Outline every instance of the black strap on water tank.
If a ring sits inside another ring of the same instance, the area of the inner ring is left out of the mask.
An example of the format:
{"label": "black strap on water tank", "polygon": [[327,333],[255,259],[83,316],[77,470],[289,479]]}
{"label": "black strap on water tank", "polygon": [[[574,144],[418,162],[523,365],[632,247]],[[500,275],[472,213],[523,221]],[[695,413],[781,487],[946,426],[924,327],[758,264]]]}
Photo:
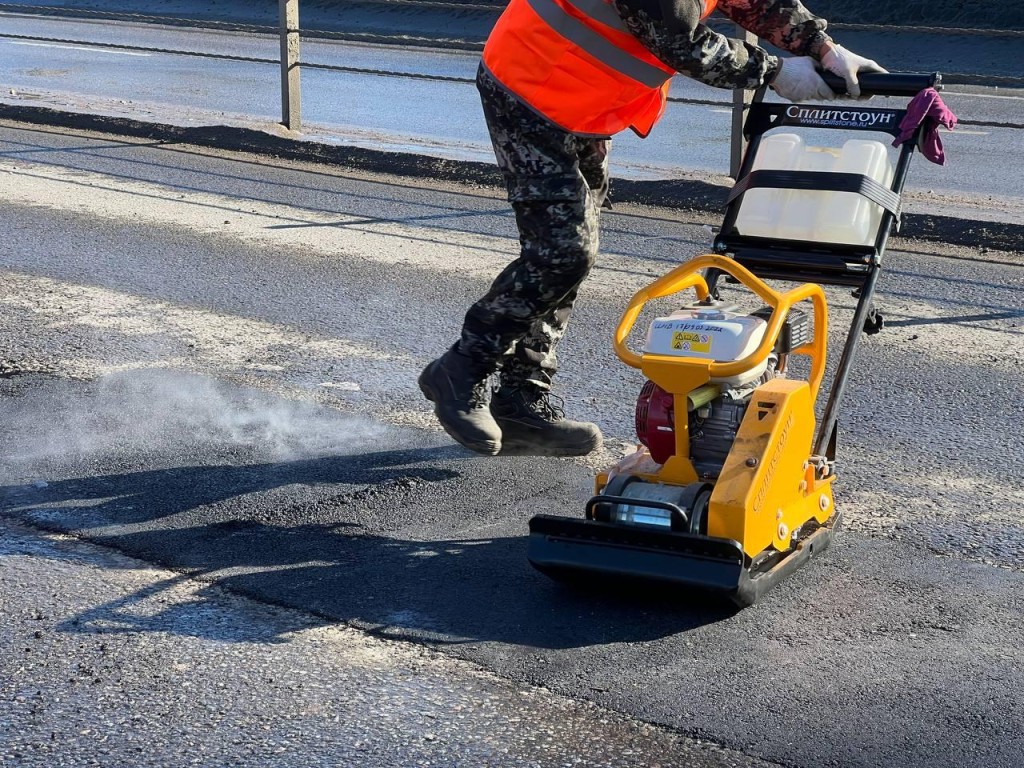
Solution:
{"label": "black strap on water tank", "polygon": [[728,206],[750,189],[765,188],[788,189],[802,191],[825,191],[848,192],[858,194],[877,204],[899,218],[901,210],[901,197],[892,191],[869,177],[861,174],[833,172],[780,170],[758,170],[750,173],[734,185],[727,199]]}

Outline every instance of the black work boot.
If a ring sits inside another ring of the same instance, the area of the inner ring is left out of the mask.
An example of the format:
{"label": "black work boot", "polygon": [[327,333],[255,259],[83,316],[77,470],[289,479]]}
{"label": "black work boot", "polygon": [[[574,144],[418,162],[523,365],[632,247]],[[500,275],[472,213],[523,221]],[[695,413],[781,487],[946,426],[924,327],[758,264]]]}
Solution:
{"label": "black work boot", "polygon": [[510,385],[504,383],[493,395],[491,402],[491,411],[502,433],[502,455],[585,456],[600,447],[602,443],[602,435],[596,424],[565,419],[560,399],[553,395],[548,390],[530,384]]}
{"label": "black work boot", "polygon": [[470,358],[460,353],[454,347],[441,357],[429,364],[419,376],[418,384],[425,397],[435,404],[435,413],[444,430],[457,442],[475,452],[490,455],[498,454],[502,445],[501,431],[488,407],[490,392],[487,373],[482,373]]}

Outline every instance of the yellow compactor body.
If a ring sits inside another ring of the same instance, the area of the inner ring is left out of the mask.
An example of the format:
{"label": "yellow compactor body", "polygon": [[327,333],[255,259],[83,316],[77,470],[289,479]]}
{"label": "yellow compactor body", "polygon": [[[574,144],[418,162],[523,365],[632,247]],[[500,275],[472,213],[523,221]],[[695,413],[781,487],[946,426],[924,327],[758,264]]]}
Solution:
{"label": "yellow compactor body", "polygon": [[[633,297],[616,332],[615,349],[620,360],[647,376],[647,391],[657,391],[668,417],[658,422],[647,443],[596,477],[596,495],[588,502],[584,519],[539,515],[531,520],[530,561],[549,575],[585,577],[589,575],[647,580],[725,593],[740,605],[748,604],[813,553],[827,547],[835,520],[832,463],[812,452],[816,426],[815,406],[826,363],[827,307],[822,287],[808,283],[782,294],[727,257],[706,254],[680,266]],[[668,355],[649,348],[636,353],[626,345],[640,312],[649,301],[695,289],[694,312],[713,305],[701,270],[713,269],[732,276],[765,302],[757,334],[748,344],[750,351],[738,359],[714,360],[714,324],[691,323],[687,315],[665,329]],[[737,412],[735,429],[723,460],[710,464],[696,460],[694,429],[713,413],[718,400],[722,411]],[[796,355],[808,357],[807,380],[786,378],[780,365]],[[814,330],[793,342],[790,322],[798,309]]]}

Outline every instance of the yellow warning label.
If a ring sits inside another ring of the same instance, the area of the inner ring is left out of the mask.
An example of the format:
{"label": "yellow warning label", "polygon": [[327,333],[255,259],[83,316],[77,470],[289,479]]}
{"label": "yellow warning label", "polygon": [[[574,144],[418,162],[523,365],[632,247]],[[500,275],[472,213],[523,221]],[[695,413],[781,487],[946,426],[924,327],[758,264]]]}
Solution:
{"label": "yellow warning label", "polygon": [[673,333],[671,346],[673,350],[708,353],[711,351],[712,341],[711,335],[701,333],[685,331],[678,331]]}

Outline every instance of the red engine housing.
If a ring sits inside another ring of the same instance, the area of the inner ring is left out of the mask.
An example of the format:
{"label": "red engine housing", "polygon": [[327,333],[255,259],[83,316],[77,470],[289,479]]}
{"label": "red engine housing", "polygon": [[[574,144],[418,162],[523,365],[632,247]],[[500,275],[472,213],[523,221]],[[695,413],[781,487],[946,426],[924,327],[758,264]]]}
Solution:
{"label": "red engine housing", "polygon": [[649,379],[642,389],[636,405],[635,422],[638,439],[649,451],[653,460],[659,464],[664,464],[675,452],[674,405],[673,396]]}

